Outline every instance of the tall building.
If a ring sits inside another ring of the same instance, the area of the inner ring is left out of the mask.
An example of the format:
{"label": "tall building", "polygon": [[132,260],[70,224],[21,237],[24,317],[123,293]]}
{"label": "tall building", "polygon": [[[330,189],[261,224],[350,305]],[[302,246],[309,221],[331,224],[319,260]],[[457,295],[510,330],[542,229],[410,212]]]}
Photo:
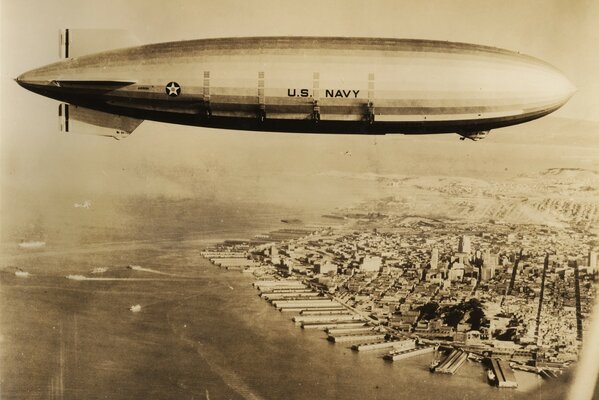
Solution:
{"label": "tall building", "polygon": [[438,264],[439,252],[437,247],[434,247],[432,250],[431,255],[431,259],[430,263],[431,269],[435,270],[438,268]]}
{"label": "tall building", "polygon": [[589,272],[593,272],[597,271],[597,267],[599,262],[598,257],[599,259],[599,254],[597,250],[591,250],[589,253],[589,261],[588,259]]}
{"label": "tall building", "polygon": [[328,260],[327,261],[323,261],[320,263],[315,264],[314,269],[315,273],[318,274],[336,274],[337,272],[337,265]]}
{"label": "tall building", "polygon": [[496,271],[497,261],[497,255],[491,254],[490,249],[485,249],[482,255],[483,262],[481,270],[481,280],[486,281],[494,277]]}
{"label": "tall building", "polygon": [[469,254],[471,251],[471,244],[469,236],[463,235],[459,240],[458,248],[458,252],[463,253]]}

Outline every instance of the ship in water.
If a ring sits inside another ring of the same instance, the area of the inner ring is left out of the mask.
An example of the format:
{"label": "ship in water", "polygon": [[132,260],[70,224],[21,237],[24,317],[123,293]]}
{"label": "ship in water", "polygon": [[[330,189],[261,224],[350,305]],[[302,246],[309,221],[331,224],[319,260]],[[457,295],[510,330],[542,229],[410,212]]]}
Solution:
{"label": "ship in water", "polygon": [[295,218],[285,218],[287,219],[283,219],[279,220],[283,223],[290,224],[301,224],[303,223],[301,219]]}
{"label": "ship in water", "polygon": [[442,352],[438,347],[434,352],[433,357],[433,358],[429,367],[430,372],[435,372],[436,369],[441,362],[443,353]]}
{"label": "ship in water", "polygon": [[495,374],[494,373],[492,369],[488,369],[487,372],[487,376],[488,380],[491,385],[495,385],[497,383],[497,379]]}
{"label": "ship in water", "polygon": [[131,312],[136,313],[141,311],[141,305],[139,304],[135,304],[137,305],[132,305],[129,309]]}
{"label": "ship in water", "polygon": [[47,243],[44,241],[22,241],[17,245],[21,248],[26,249],[35,249],[44,247]]}
{"label": "ship in water", "polygon": [[67,275],[66,278],[72,280],[86,280],[87,278],[85,276],[81,275],[76,275],[70,274],[72,275]]}
{"label": "ship in water", "polygon": [[22,278],[26,278],[30,276],[30,273],[19,268],[17,268],[17,270],[15,272],[15,276]]}

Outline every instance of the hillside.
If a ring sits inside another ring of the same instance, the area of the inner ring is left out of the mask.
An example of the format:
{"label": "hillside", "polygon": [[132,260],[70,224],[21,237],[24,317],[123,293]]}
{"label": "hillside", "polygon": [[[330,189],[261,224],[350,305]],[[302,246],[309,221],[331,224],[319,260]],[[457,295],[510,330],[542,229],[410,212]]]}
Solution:
{"label": "hillside", "polygon": [[[364,211],[377,212],[394,215],[405,215],[466,221],[492,221],[508,223],[545,225],[559,227],[571,226],[581,230],[597,233],[599,224],[599,173],[589,170],[569,168],[551,168],[536,174],[520,175],[516,179],[490,182],[482,179],[434,176],[430,177],[380,176],[375,179],[384,186],[384,196],[378,201],[363,203],[357,208]],[[361,177],[357,179],[373,179],[373,176]]]}

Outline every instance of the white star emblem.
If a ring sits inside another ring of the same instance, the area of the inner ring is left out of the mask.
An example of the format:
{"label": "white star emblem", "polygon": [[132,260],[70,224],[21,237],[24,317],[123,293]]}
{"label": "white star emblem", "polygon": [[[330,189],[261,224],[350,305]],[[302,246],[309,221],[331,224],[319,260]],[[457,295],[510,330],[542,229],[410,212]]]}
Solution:
{"label": "white star emblem", "polygon": [[179,95],[181,91],[181,88],[179,84],[175,82],[171,82],[166,85],[166,86],[165,90],[168,96],[173,97],[175,97]]}

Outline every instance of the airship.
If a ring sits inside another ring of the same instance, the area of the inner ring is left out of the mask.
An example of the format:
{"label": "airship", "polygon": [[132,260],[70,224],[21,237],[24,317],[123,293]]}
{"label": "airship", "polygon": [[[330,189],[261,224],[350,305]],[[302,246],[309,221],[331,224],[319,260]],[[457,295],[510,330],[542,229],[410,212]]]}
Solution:
{"label": "airship", "polygon": [[78,121],[100,128],[100,134],[120,139],[128,136],[145,120],[196,126],[250,131],[341,134],[432,134],[453,133],[472,140],[484,138],[490,130],[527,122],[549,114],[563,106],[576,90],[561,72],[542,60],[516,52],[489,46],[444,41],[386,38],[324,37],[252,37],[192,40],[134,46],[88,54],[73,54],[67,30],[63,46],[64,60],[23,73],[15,81],[24,88],[62,103],[59,107],[62,130],[72,132],[73,122]]}

